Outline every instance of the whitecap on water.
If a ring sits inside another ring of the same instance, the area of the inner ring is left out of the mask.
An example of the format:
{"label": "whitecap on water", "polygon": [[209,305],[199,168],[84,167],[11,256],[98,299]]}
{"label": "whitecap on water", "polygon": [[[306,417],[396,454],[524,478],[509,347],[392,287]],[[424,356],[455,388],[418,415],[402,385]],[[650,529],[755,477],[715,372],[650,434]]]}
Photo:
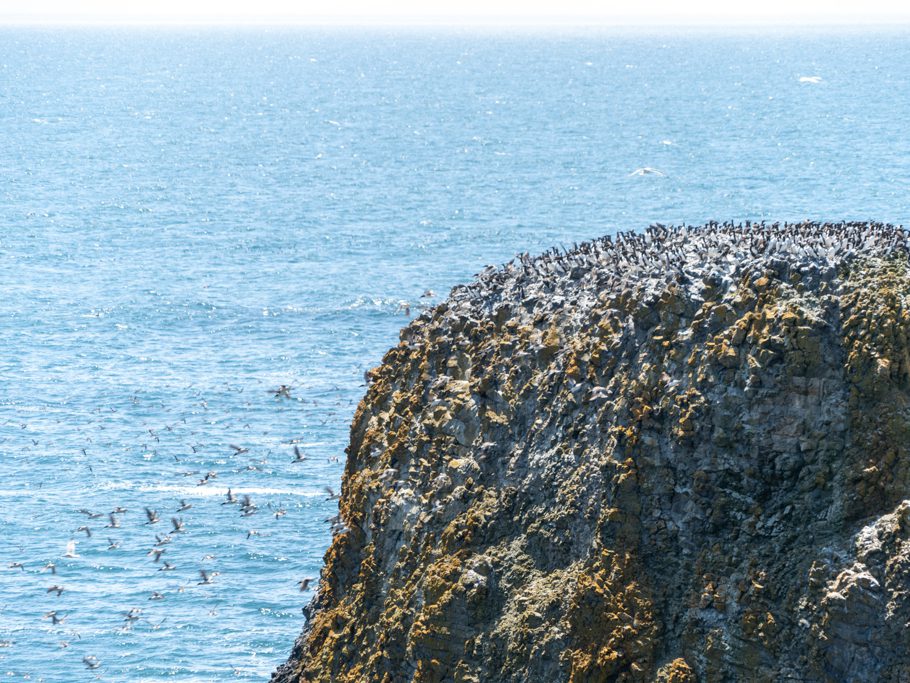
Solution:
{"label": "whitecap on water", "polygon": [[651,167],[643,167],[635,170],[628,175],[633,176],[644,176],[649,175],[660,176],[662,177],[666,175],[661,171]]}
{"label": "whitecap on water", "polygon": [[[100,489],[151,492],[173,493],[188,497],[226,497],[228,488],[202,487],[194,485],[160,484],[139,484],[131,482],[106,483],[97,487]],[[231,491],[236,496],[247,494],[252,495],[284,495],[304,497],[325,497],[325,492],[321,489],[297,489],[262,487],[238,487],[232,486]]]}

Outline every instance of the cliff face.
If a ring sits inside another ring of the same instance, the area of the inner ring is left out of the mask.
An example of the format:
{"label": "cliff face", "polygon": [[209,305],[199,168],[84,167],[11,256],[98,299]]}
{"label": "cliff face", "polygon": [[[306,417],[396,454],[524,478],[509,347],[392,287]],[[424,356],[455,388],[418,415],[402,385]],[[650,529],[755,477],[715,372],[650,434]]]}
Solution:
{"label": "cliff face", "polygon": [[659,229],[583,245],[569,254],[520,259],[453,292],[449,300],[413,322],[377,369],[354,419],[340,506],[346,529],[334,537],[305,631],[274,681],[378,682],[813,681],[910,681],[910,496],[910,271],[907,232],[880,225],[806,225]]}

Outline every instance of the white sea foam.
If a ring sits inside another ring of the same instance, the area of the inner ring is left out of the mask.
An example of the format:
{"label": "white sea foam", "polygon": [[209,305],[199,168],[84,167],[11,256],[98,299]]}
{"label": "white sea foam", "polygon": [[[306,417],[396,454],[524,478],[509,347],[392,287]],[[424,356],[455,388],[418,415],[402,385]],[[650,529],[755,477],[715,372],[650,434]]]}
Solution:
{"label": "white sea foam", "polygon": [[651,167],[643,167],[635,170],[628,175],[633,176],[642,176],[651,175],[658,176],[662,177],[666,175],[666,174],[659,170]]}
{"label": "white sea foam", "polygon": [[[99,486],[99,489],[128,491],[172,493],[186,497],[219,498],[225,497],[229,487],[215,487],[191,485],[167,484],[140,484],[129,482],[121,482]],[[304,497],[324,497],[325,493],[320,489],[302,489],[278,488],[255,486],[230,486],[232,493],[237,496],[246,494],[253,495],[284,495]]]}

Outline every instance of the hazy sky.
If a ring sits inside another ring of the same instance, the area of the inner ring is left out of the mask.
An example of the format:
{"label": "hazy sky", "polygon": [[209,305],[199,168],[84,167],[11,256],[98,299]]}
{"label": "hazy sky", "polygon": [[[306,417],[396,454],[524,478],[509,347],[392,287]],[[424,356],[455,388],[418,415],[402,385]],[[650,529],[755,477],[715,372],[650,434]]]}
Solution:
{"label": "hazy sky", "polygon": [[448,24],[495,24],[518,25],[579,24],[660,24],[847,23],[908,23],[910,11],[893,0],[643,0],[473,0],[240,0],[0,0],[0,22],[98,23],[102,22],[231,23]]}

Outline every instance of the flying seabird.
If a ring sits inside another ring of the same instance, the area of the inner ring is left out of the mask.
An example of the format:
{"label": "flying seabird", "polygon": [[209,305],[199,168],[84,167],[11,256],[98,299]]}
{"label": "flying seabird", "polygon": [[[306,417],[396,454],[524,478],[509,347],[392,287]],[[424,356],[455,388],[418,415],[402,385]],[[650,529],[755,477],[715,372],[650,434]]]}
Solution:
{"label": "flying seabird", "polygon": [[56,610],[52,610],[43,616],[46,619],[51,619],[53,625],[61,624],[66,620],[67,616],[65,615],[60,615]]}
{"label": "flying seabird", "polygon": [[243,497],[241,505],[241,511],[244,516],[249,516],[256,513],[258,509],[256,505],[252,501],[249,495],[245,494]]}
{"label": "flying seabird", "polygon": [[290,392],[292,388],[291,386],[282,384],[276,389],[271,391],[277,399],[282,397],[290,399],[291,397]]}
{"label": "flying seabird", "polygon": [[212,579],[220,573],[218,572],[212,572],[210,573],[203,569],[198,570],[203,581],[197,582],[197,585],[210,585],[213,583]]}

